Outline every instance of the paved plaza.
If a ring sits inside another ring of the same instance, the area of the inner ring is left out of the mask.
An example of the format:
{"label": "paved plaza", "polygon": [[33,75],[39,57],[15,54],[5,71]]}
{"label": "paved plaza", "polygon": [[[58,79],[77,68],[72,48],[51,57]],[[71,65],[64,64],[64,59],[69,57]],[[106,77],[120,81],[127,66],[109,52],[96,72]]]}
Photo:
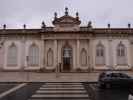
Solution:
{"label": "paved plaza", "polygon": [[71,82],[69,81],[73,82],[77,82],[81,81],[79,82],[86,81],[96,81],[98,76],[98,73],[57,73],[59,74],[55,73],[44,73],[28,72],[1,72],[0,74],[1,78],[0,76],[0,82],[27,82],[25,81],[32,82],[68,82],[66,81]]}
{"label": "paved plaza", "polygon": [[[96,72],[84,73],[45,73],[29,72],[0,72],[0,82],[28,82],[26,81],[31,82],[83,82],[87,81],[89,82],[93,82],[97,81],[98,77],[100,72]],[[132,76],[133,76],[133,72],[131,71],[124,71],[124,73],[126,73]]]}

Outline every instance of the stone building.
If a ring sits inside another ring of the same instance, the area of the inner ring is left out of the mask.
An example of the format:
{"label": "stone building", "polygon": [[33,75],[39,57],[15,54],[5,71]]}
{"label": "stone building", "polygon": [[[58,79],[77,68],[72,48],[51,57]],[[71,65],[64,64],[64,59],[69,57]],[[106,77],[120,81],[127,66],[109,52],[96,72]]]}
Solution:
{"label": "stone building", "polygon": [[68,8],[65,9],[65,15],[61,17],[58,17],[56,12],[54,15],[54,19],[52,22],[54,26],[52,27],[47,27],[43,21],[40,29],[27,29],[25,24],[22,29],[7,29],[5,24],[1,30],[0,28],[0,71],[28,71],[26,70],[32,71],[53,72],[57,70],[61,72],[74,72],[79,71],[86,72],[96,70],[131,70],[133,66],[133,30],[129,23],[127,28],[111,28],[109,23],[107,28],[93,28],[91,21],[84,27],[80,26],[81,22],[77,12],[75,17],[70,16],[68,12]]}

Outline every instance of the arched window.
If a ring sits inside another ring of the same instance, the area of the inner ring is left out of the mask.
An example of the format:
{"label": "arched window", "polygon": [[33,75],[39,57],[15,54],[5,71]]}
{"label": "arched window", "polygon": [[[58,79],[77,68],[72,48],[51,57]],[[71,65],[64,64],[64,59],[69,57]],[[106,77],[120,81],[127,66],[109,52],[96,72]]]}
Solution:
{"label": "arched window", "polygon": [[47,53],[47,66],[53,66],[53,52],[51,48],[50,47]]}
{"label": "arched window", "polygon": [[117,64],[121,65],[125,64],[123,65],[127,64],[126,55],[126,48],[122,42],[120,42],[117,47]]}
{"label": "arched window", "polygon": [[80,55],[81,59],[80,57],[81,64],[82,66],[86,66],[87,64],[87,53],[85,49],[83,48],[81,51]]}
{"label": "arched window", "polygon": [[36,44],[32,44],[29,49],[29,57],[28,62],[29,66],[39,66],[39,48]]}
{"label": "arched window", "polygon": [[8,50],[8,54],[7,61],[8,66],[17,66],[18,52],[16,45],[13,43],[9,46]]}
{"label": "arched window", "polygon": [[105,48],[101,42],[98,44],[97,43],[96,50],[96,64],[100,64],[101,65],[105,64]]}

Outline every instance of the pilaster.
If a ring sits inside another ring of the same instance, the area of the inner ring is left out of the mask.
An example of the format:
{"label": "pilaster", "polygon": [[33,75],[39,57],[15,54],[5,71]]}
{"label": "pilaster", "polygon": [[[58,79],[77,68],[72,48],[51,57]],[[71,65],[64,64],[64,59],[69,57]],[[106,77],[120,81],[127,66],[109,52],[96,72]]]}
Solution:
{"label": "pilaster", "polygon": [[94,54],[95,56],[94,52],[95,53],[93,45],[94,39],[91,38],[88,45],[89,45],[89,51],[90,59],[89,57],[90,63],[90,70],[93,70],[95,66],[94,63],[95,65],[94,60]]}
{"label": "pilaster", "polygon": [[79,59],[80,55],[79,57],[80,49],[79,51],[80,47],[80,42],[78,38],[77,40],[77,68],[81,67],[80,66]]}
{"label": "pilaster", "polygon": [[113,54],[112,43],[112,39],[109,39],[108,44],[108,48],[109,46],[108,50],[109,54],[108,52],[109,56],[108,54],[109,62],[109,68],[112,69],[114,65],[112,64],[114,64],[113,61]]}
{"label": "pilaster", "polygon": [[[130,42],[129,45],[130,49],[129,47],[130,51],[129,49],[130,53],[129,51],[130,56],[130,60],[132,69],[133,69],[133,52],[132,54],[133,48],[133,40],[128,41]],[[129,60],[129,59],[128,58],[128,60]]]}
{"label": "pilaster", "polygon": [[41,57],[40,62],[40,67],[41,69],[44,68],[44,40],[41,40],[41,44],[40,55],[40,59]]}
{"label": "pilaster", "polygon": [[43,47],[44,45],[43,49],[43,53],[44,51],[43,56],[43,65],[46,70],[47,65],[46,64],[47,55],[46,57],[47,54],[46,49],[46,40],[44,38],[43,43]]}
{"label": "pilaster", "polygon": [[57,40],[55,38],[54,43],[54,67],[56,67],[58,63],[58,51],[57,44]]}
{"label": "pilaster", "polygon": [[23,35],[21,43],[21,65],[20,65],[23,70],[25,67],[26,54],[26,49],[25,51],[26,48],[25,47],[26,43],[25,45],[26,40],[25,42],[25,37]]}

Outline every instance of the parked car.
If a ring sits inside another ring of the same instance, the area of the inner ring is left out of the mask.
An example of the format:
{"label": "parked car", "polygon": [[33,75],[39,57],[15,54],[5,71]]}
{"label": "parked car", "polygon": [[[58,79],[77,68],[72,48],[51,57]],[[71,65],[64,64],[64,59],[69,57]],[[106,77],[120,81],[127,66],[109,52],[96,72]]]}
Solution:
{"label": "parked car", "polygon": [[99,76],[98,82],[98,86],[101,88],[105,88],[118,87],[132,87],[133,83],[133,78],[128,75],[124,73],[116,72],[102,72]]}

